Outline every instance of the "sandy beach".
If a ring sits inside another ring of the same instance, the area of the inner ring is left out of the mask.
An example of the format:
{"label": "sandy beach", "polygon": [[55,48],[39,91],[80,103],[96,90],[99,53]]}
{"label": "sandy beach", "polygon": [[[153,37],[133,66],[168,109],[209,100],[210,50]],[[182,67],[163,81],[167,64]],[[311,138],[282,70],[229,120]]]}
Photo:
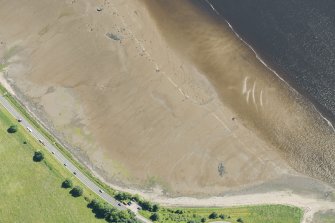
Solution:
{"label": "sandy beach", "polygon": [[[334,134],[329,126],[303,98],[282,82],[257,59],[253,52],[238,39],[230,29],[200,13],[186,1],[180,4],[145,1],[118,0],[114,1],[60,1],[23,0],[2,2],[0,39],[3,44],[0,55],[3,59],[8,54],[6,79],[21,102],[65,144],[70,148],[75,157],[110,184],[129,189],[155,193],[157,188],[161,194],[171,196],[207,196],[218,195],[231,191],[237,191],[285,178],[286,176],[299,177],[303,173],[333,184],[332,170]],[[312,184],[303,191],[309,193],[314,189]],[[325,166],[313,165],[321,160]],[[272,189],[272,186],[264,186],[261,190]],[[320,194],[331,189],[321,189]],[[288,183],[281,187],[291,187]]]}

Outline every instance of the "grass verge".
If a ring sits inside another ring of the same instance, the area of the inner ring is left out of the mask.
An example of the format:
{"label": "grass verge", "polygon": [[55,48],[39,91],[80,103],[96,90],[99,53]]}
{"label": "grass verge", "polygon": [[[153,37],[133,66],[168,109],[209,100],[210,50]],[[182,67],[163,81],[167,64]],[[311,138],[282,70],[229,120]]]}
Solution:
{"label": "grass verge", "polygon": [[[295,207],[280,205],[260,205],[258,206],[248,206],[228,208],[161,208],[157,213],[159,216],[159,220],[156,222],[163,223],[173,223],[177,222],[182,223],[187,223],[214,222],[223,221],[227,222],[236,223],[240,222],[249,223],[300,223],[303,215],[303,211],[299,208]],[[140,211],[143,216],[149,218],[153,213],[146,211]],[[213,218],[208,217],[214,212]]]}

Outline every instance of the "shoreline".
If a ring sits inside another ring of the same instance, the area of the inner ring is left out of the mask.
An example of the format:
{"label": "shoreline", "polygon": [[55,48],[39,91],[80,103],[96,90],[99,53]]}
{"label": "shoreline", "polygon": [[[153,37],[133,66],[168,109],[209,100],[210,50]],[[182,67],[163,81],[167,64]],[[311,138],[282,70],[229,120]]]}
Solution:
{"label": "shoreline", "polygon": [[220,14],[208,0],[204,0],[218,16],[222,16],[220,18],[224,20],[224,22],[228,25],[231,30],[236,36],[239,39],[248,47],[252,50],[258,60],[274,74],[285,84],[289,87],[289,89],[302,96],[315,110],[325,121],[328,125],[333,131],[335,134],[335,128],[332,122],[326,118],[321,110],[324,110],[320,108],[320,111],[319,108],[313,103],[314,102],[307,97],[309,96],[306,96],[301,93],[288,83],[284,78],[279,75],[277,71],[276,71],[262,59],[262,58],[256,51],[253,46],[252,46],[237,33],[234,28],[226,18]]}
{"label": "shoreline", "polygon": [[[245,125],[251,128],[258,126],[266,136],[279,150],[292,167],[300,172],[332,184],[334,182],[329,170],[322,171],[318,168],[319,164],[313,167],[314,161],[310,159],[313,155],[322,158],[324,153],[331,154],[334,131],[334,128],[332,124],[313,103],[288,84],[280,75],[265,63],[255,50],[242,39],[238,35],[230,24],[226,20],[227,28],[223,27],[221,22],[219,22],[208,15],[209,21],[213,23],[213,28],[207,28],[214,33],[213,29],[218,30],[222,27],[222,33],[226,33],[227,29],[244,47],[246,47],[255,58],[262,68],[260,74],[254,79],[263,78],[268,82],[266,86],[272,87],[271,92],[275,84],[277,96],[271,100],[276,100],[282,106],[273,112],[282,119],[280,123],[274,121],[262,123],[271,116],[271,108],[266,110],[268,117],[257,117],[257,121],[250,121]],[[159,2],[156,6],[152,6],[153,15],[161,31],[168,41],[176,49],[182,52],[183,56],[190,57],[192,62],[198,64],[198,68],[203,71],[210,80],[216,89],[222,96],[222,101],[235,108],[235,113],[243,112],[243,116],[247,115],[246,119],[252,117],[251,120],[256,120],[256,116],[261,108],[257,107],[254,91],[255,93],[256,80],[251,91],[247,91],[247,104],[250,106],[248,99],[251,93],[255,107],[254,111],[238,110],[242,107],[240,103],[231,102],[229,98],[236,97],[239,99],[238,94],[231,94],[231,92],[240,86],[229,86],[227,91],[224,83],[231,80],[222,76],[233,72],[234,76],[239,75],[233,71],[225,74],[221,72],[227,71],[227,65],[224,58],[228,55],[218,53],[208,53],[212,48],[208,42],[213,42],[217,50],[221,44],[223,49],[227,48],[226,43],[227,39],[224,34],[218,34],[207,42],[201,42],[201,37],[205,31],[200,32],[195,31],[195,36],[201,36],[197,39],[190,38],[187,43],[183,43],[183,38],[179,37],[184,35],[180,33],[178,38],[172,34],[168,35],[175,29],[180,30],[185,29],[188,36],[194,25],[199,26],[199,21],[189,22],[190,28],[187,29],[182,23],[182,19],[171,17],[175,20],[167,25],[159,21],[158,13],[164,13],[169,16],[169,11],[177,10],[173,4]],[[246,72],[244,80],[244,88],[250,71],[245,68],[241,69],[240,73]],[[253,62],[253,58],[245,59],[249,54],[241,53],[243,60],[247,61],[247,65]],[[331,160],[325,158],[322,163],[326,165],[333,165]],[[184,17],[193,16],[193,14],[186,12],[179,12]],[[268,125],[276,125],[276,130],[268,129]],[[267,95],[260,91],[260,103],[263,104],[262,95]],[[199,46],[199,42],[205,45],[193,50],[190,48]],[[205,53],[205,56],[199,58],[194,55]],[[276,114],[279,110],[285,112],[285,114],[280,113]],[[196,43],[187,44],[190,40]],[[200,11],[202,11],[199,7],[193,6]],[[222,41],[216,40],[217,35]],[[293,110],[296,114],[286,111]],[[234,51],[243,51],[239,48]],[[256,113],[250,115],[249,111]],[[259,136],[264,136],[260,131]],[[320,140],[325,142],[320,145]],[[213,62],[207,58],[213,58]],[[201,58],[206,60],[202,63]],[[291,123],[298,123],[298,126]],[[223,58],[221,62],[218,58]],[[291,131],[291,135],[286,134]]]}

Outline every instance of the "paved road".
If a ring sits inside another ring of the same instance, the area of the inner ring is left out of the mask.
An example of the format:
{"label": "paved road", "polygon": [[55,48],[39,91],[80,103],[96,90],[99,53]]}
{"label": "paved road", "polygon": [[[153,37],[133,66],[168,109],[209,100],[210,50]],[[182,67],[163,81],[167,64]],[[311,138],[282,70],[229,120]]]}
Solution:
{"label": "paved road", "polygon": [[[52,144],[32,125],[25,119],[23,115],[21,115],[7,99],[5,95],[0,97],[0,102],[9,112],[11,114],[17,119],[23,120],[19,123],[37,140],[41,140],[44,144],[46,149],[69,171],[85,185],[104,200],[115,207],[120,210],[126,210],[128,207],[122,204],[116,200],[111,196],[103,191],[103,189],[101,188],[88,178],[77,168]],[[137,214],[136,213],[137,218],[142,221],[146,222],[150,222],[148,220]]]}

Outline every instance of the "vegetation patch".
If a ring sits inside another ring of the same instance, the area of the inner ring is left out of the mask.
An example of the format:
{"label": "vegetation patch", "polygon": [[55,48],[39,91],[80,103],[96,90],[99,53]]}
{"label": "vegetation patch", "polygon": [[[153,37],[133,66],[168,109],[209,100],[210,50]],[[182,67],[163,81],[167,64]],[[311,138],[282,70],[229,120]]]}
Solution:
{"label": "vegetation patch", "polygon": [[296,207],[280,205],[261,205],[259,206],[249,206],[229,208],[159,208],[156,212],[145,210],[141,210],[140,213],[147,218],[153,221],[163,223],[173,223],[177,222],[182,223],[190,223],[213,222],[224,221],[234,223],[300,223],[303,215],[303,211]]}
{"label": "vegetation patch", "polygon": [[0,63],[0,72],[3,72],[6,67],[6,64],[2,63]]}

